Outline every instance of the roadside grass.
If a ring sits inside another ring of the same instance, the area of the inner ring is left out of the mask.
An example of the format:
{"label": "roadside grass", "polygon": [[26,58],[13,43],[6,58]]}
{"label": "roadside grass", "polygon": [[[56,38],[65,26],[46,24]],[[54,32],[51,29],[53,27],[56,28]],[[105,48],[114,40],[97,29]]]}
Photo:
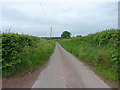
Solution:
{"label": "roadside grass", "polygon": [[[92,34],[85,37],[85,36],[78,38],[73,38],[69,39],[59,40],[60,44],[68,51],[77,57],[81,60],[88,63],[88,64],[92,65],[92,66],[96,73],[100,75],[105,79],[110,82],[118,82],[118,64],[119,60],[118,53],[118,48],[113,46],[115,44],[119,43],[117,41],[116,43],[113,41],[114,40],[118,38],[117,36],[116,38],[112,37],[110,38],[113,40],[106,42],[108,44],[104,44],[100,45],[99,42],[99,40],[95,40],[97,41],[95,42],[91,40],[90,42],[91,37],[94,38],[96,38],[97,35],[99,35],[99,37],[105,33],[112,33],[111,35],[119,32],[116,31],[118,30],[112,30],[108,31],[110,30],[94,34],[94,37]],[[103,40],[105,38],[106,34],[105,34],[103,38],[101,38]],[[103,42],[102,42],[100,43],[105,43]],[[111,42],[114,42],[114,43],[113,43]],[[113,38],[115,38],[113,39],[112,39]],[[97,43],[99,44],[96,44]]]}
{"label": "roadside grass", "polygon": [[51,55],[53,53],[55,45],[54,46],[55,42],[54,41],[46,40],[42,39],[38,37],[23,35],[9,33],[9,34],[4,33],[3,36],[2,41],[3,39],[2,45],[3,43],[2,57],[3,55],[2,61],[3,65],[2,66],[2,77],[8,77],[12,75],[23,75],[34,70],[35,69],[36,69],[42,66],[47,60]]}

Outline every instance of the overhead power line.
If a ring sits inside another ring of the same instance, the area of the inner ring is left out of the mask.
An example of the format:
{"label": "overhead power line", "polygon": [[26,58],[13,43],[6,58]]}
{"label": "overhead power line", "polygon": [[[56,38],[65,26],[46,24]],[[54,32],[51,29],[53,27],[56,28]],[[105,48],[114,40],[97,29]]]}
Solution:
{"label": "overhead power line", "polygon": [[39,0],[39,3],[43,12],[46,17],[47,17],[44,9],[42,5],[42,4],[41,0]]}
{"label": "overhead power line", "polygon": [[47,15],[43,6],[41,0],[39,0],[39,4],[43,12],[45,17],[46,17],[46,20],[50,26],[50,22],[48,20]]}
{"label": "overhead power line", "polygon": [[46,18],[47,23],[51,26],[50,28],[50,37],[52,37],[52,26],[50,24],[50,22],[49,22],[44,8],[42,4],[41,0],[39,0],[39,4]]}

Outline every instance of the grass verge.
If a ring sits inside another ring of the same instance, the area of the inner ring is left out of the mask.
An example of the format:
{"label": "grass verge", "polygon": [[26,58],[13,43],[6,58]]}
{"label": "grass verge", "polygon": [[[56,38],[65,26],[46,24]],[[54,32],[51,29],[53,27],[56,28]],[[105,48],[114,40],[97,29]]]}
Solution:
{"label": "grass verge", "polygon": [[54,41],[46,40],[42,39],[38,37],[33,36],[23,35],[11,33],[3,33],[2,36],[2,68],[1,66],[2,72],[2,77],[8,77],[12,75],[23,75],[35,69],[40,67],[40,66],[44,64],[49,57],[53,53],[55,45],[54,46]]}
{"label": "grass verge", "polygon": [[119,45],[120,39],[118,37],[119,31],[117,30],[108,30],[106,31],[100,32],[93,34],[76,38],[72,38],[68,39],[59,40],[60,44],[68,51],[77,57],[85,62],[86,62],[92,66],[96,73],[97,73],[103,77],[106,80],[112,83],[114,83],[118,82],[118,74],[119,70],[118,68],[118,64],[120,60],[119,57],[118,48],[120,47]]}

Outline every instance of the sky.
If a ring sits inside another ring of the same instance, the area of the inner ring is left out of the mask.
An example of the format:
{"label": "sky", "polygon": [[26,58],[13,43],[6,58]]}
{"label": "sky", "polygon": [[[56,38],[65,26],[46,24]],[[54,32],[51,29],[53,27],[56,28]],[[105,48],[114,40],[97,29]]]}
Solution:
{"label": "sky", "polygon": [[2,26],[2,30],[5,31],[10,28],[12,33],[13,32],[22,33],[26,34],[33,35],[41,37],[49,37],[50,35],[50,27],[52,27],[52,37],[60,37],[61,33],[66,30],[72,33],[72,36],[81,35],[85,35],[93,33],[107,29],[118,28],[118,4],[117,0],[103,0],[99,1],[95,0],[86,0],[82,1],[78,0],[53,0],[10,0],[4,0],[0,5],[0,9],[2,9],[0,13],[0,25]]}

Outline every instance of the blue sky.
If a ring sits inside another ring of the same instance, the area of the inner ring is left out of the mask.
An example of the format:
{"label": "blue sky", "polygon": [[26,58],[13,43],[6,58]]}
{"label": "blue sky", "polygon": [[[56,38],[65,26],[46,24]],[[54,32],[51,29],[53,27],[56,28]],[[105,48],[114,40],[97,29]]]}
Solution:
{"label": "blue sky", "polygon": [[16,32],[28,34],[38,36],[49,36],[50,32],[50,28],[51,26],[53,27],[53,31],[52,36],[60,36],[63,31],[66,30],[70,31],[72,34],[72,36],[81,35],[85,35],[103,30],[108,29],[114,28],[118,28],[118,3],[116,2],[80,2],[74,1],[58,2],[52,1],[54,2],[44,2],[41,0],[42,4],[43,7],[46,14],[46,17],[41,7],[39,2],[14,2],[16,1],[10,2],[3,2],[2,5],[2,24],[3,30],[5,30],[10,27],[12,32]]}

